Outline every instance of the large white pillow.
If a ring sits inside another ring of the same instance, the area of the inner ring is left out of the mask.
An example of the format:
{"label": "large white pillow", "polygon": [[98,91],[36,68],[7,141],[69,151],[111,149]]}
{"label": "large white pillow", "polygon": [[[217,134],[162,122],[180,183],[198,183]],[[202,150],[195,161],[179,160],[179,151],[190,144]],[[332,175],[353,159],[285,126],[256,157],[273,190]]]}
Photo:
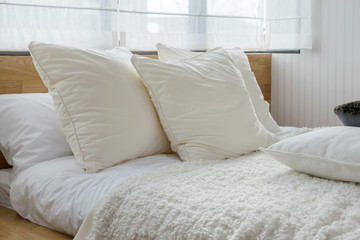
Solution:
{"label": "large white pillow", "polygon": [[53,98],[62,128],[79,164],[90,173],[96,172],[127,160],[164,152],[169,149],[169,145],[147,92],[130,61],[132,53],[123,47],[111,50],[85,50],[57,45],[31,42],[29,47],[35,66]]}
{"label": "large white pillow", "polygon": [[0,95],[0,148],[9,165],[13,165],[13,174],[16,175],[20,169],[26,168],[40,162],[66,156],[71,156],[72,152],[65,138],[56,115],[55,107],[51,96],[47,93],[36,93],[34,94],[12,94]]}
{"label": "large white pillow", "polygon": [[265,149],[260,149],[274,158],[278,161],[296,170],[316,176],[336,180],[360,182],[360,128],[340,126],[334,127],[324,128],[283,140]]}
{"label": "large white pillow", "polygon": [[[277,132],[281,130],[271,115],[269,111],[269,104],[264,99],[264,97],[258,84],[255,76],[251,69],[249,61],[246,54],[242,50],[238,48],[232,49],[226,49],[227,54],[231,57],[235,65],[240,71],[251,99],[253,105],[258,118],[268,130],[272,132]],[[162,61],[165,60],[175,60],[188,58],[196,56],[201,53],[193,52],[186,50],[172,47],[164,44],[158,43],[157,46],[159,59]],[[208,51],[219,51],[220,48],[216,48]]]}
{"label": "large white pillow", "polygon": [[196,57],[183,60],[161,61],[134,55],[132,61],[149,92],[162,124],[171,144],[172,149],[177,152],[182,160],[215,159],[224,159],[237,156],[256,150],[260,147],[268,146],[278,141],[277,137],[270,132],[259,122],[254,111],[250,98],[240,74],[226,53],[221,51],[206,53]]}

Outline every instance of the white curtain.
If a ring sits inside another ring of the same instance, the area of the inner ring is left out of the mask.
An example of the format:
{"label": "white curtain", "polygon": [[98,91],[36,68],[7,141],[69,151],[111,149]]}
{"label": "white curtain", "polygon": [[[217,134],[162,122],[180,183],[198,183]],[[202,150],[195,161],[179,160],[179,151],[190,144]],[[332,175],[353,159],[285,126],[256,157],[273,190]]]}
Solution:
{"label": "white curtain", "polygon": [[265,35],[264,48],[273,49],[312,49],[311,20],[311,0],[264,0],[265,9],[265,27],[266,31]]}
{"label": "white curtain", "polygon": [[27,51],[27,46],[30,41],[37,41],[70,45],[78,47],[91,48],[110,48],[113,46],[112,39],[112,32],[117,30],[113,23],[113,18],[114,12],[100,10],[103,8],[112,8],[116,7],[111,1],[87,0],[80,1],[66,0],[6,0],[5,3],[0,3],[0,51]]}
{"label": "white curtain", "polygon": [[27,51],[27,45],[31,40],[69,45],[88,48],[100,48],[105,49],[120,45],[133,50],[154,50],[156,42],[161,42],[188,49],[201,50],[220,46],[229,47],[239,47],[247,49],[311,49],[311,0],[164,0],[84,0],[80,1],[68,0],[0,0],[0,51]]}

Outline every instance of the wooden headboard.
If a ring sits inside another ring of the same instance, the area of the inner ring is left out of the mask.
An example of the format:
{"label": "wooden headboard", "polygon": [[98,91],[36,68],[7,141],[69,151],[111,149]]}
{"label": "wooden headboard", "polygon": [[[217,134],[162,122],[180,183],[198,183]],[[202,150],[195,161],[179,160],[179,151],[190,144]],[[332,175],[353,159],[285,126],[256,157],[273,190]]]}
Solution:
{"label": "wooden headboard", "polygon": [[[30,93],[41,93],[48,92],[47,88],[43,84],[34,66],[30,56],[0,56],[0,94]],[[252,70],[255,74],[266,101],[271,102],[271,54],[248,54],[248,56]],[[4,157],[0,152],[0,169],[11,167],[6,162]],[[153,55],[147,57],[157,58]]]}

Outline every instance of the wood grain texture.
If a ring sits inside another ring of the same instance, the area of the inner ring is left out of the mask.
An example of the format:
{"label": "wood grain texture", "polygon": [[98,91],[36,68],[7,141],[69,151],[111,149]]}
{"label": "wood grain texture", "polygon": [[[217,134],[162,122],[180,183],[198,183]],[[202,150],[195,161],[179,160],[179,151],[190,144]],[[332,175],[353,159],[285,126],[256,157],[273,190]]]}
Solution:
{"label": "wood grain texture", "polygon": [[33,64],[32,60],[30,56],[0,56],[0,94],[23,93],[39,93],[48,92],[47,88],[44,85]]}
{"label": "wood grain texture", "polygon": [[13,240],[35,239],[38,240],[50,240],[48,239],[57,240],[65,240],[72,239],[72,237],[44,227],[40,226],[22,218],[14,211],[5,207],[0,206],[0,239]]}
{"label": "wood grain texture", "polygon": [[253,71],[264,96],[264,98],[267,102],[271,103],[271,68],[272,58],[271,54],[248,54],[248,56],[252,71]]}
{"label": "wood grain texture", "polygon": [[[31,56],[0,56],[0,94],[30,93],[41,93],[48,92],[36,70],[33,64]],[[271,54],[248,54],[251,67],[256,77],[263,94],[266,101],[271,102]],[[1,153],[0,154],[0,169],[9,167]],[[147,57],[156,58],[158,57],[155,55],[146,55]]]}

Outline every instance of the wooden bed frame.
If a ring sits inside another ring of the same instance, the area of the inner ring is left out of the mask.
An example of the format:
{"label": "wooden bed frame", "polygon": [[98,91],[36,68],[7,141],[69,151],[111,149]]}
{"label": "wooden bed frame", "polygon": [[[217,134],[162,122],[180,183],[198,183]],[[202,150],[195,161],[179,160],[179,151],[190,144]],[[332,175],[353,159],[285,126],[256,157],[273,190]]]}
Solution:
{"label": "wooden bed frame", "polygon": [[[37,72],[30,56],[0,56],[0,94],[34,93],[43,93],[48,92]],[[271,102],[271,54],[248,54],[248,56],[252,70],[255,74],[266,101]],[[0,169],[9,168],[11,167],[6,162],[4,157],[0,152]],[[151,55],[147,57],[157,58],[157,55]]]}

